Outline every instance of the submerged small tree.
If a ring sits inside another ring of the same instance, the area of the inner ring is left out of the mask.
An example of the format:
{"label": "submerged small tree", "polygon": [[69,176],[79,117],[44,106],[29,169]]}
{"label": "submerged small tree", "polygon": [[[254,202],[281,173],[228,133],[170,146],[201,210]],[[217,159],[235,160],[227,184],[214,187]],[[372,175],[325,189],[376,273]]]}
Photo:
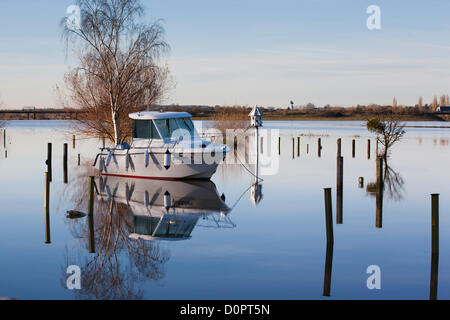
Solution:
{"label": "submerged small tree", "polygon": [[67,91],[66,100],[68,106],[78,108],[85,112],[83,117],[79,121],[79,128],[84,134],[108,137],[117,144],[126,140],[131,133],[131,122],[128,118],[128,113],[142,110],[146,106],[153,105],[160,102],[167,92],[169,75],[167,67],[158,66],[156,62],[159,57],[168,51],[168,44],[163,40],[164,30],[159,23],[147,24],[141,22],[145,11],[138,0],[77,0],[77,4],[80,9],[80,26],[74,26],[67,23],[67,18],[62,20],[63,35],[68,44],[73,45],[79,62],[79,66],[68,72],[65,77],[65,82]]}
{"label": "submerged small tree", "polygon": [[377,140],[383,147],[383,151],[380,155],[386,159],[389,155],[390,148],[398,141],[402,138],[405,133],[404,126],[405,128],[405,124],[391,119],[389,120],[382,120],[379,118],[371,118],[367,123],[367,129],[377,135]]}

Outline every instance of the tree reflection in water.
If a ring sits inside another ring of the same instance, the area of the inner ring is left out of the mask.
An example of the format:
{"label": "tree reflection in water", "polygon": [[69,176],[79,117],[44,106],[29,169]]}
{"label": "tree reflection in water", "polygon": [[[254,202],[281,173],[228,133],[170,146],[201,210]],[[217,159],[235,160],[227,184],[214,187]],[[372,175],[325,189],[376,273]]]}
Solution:
{"label": "tree reflection in water", "polygon": [[[67,220],[70,231],[75,238],[79,239],[79,246],[66,251],[66,264],[62,266],[62,285],[66,288],[66,268],[70,265],[78,265],[81,269],[81,290],[74,290],[77,299],[141,299],[143,295],[143,286],[147,280],[159,281],[164,275],[163,265],[169,260],[169,251],[161,247],[160,242],[156,241],[147,241],[139,239],[130,239],[129,235],[133,232],[133,215],[128,206],[113,199],[105,200],[97,197],[94,206],[94,223],[95,227],[94,238],[97,252],[89,255],[89,236],[88,219],[76,220]],[[71,199],[76,210],[84,211],[87,205],[89,167],[85,166],[66,188],[65,192],[72,195]]]}
{"label": "tree reflection in water", "polygon": [[[404,181],[400,173],[394,170],[389,164],[388,160],[385,158],[383,158],[384,167],[383,174],[383,185],[382,192],[386,191],[387,197],[396,201],[400,201],[403,199],[404,187]],[[377,190],[377,185],[376,181],[371,183],[368,183],[366,189],[367,193],[374,197],[376,196]]]}

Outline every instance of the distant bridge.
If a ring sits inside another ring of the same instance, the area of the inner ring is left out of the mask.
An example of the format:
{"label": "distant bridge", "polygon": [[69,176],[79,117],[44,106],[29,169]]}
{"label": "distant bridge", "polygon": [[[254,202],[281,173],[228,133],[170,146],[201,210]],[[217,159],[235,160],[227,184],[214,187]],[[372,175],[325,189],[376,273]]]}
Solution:
{"label": "distant bridge", "polygon": [[24,109],[20,110],[0,110],[0,119],[7,120],[17,119],[24,120],[50,119],[60,120],[69,119],[78,119],[80,114],[84,114],[84,111],[69,109]]}

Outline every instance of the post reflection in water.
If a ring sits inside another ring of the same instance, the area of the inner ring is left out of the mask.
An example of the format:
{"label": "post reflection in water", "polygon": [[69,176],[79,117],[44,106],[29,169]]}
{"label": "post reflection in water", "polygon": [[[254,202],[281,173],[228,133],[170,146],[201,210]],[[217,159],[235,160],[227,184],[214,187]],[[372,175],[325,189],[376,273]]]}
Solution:
{"label": "post reflection in water", "polygon": [[431,194],[431,207],[432,211],[431,216],[431,232],[432,236],[431,257],[430,280],[430,300],[436,300],[438,291],[438,280],[439,258],[439,194]]}
{"label": "post reflection in water", "polygon": [[[147,280],[158,281],[165,277],[164,265],[170,259],[170,254],[163,241],[177,241],[190,239],[193,230],[196,226],[222,228],[234,228],[235,225],[228,216],[230,209],[218,194],[215,185],[210,181],[162,181],[108,177],[100,177],[89,187],[90,191],[97,190],[97,198],[94,204],[95,210],[90,208],[87,221],[88,225],[81,223],[72,229],[74,236],[80,239],[82,245],[77,252],[67,252],[67,263],[80,266],[83,273],[81,290],[75,292],[76,298],[85,299],[142,299],[144,285]],[[66,277],[64,264],[62,280]],[[79,192],[80,195],[87,192]]]}
{"label": "post reflection in water", "polygon": [[331,188],[325,188],[324,191],[325,213],[326,231],[326,236],[327,242],[326,251],[325,268],[324,275],[323,296],[331,296],[331,288],[332,266],[333,257],[334,239],[333,226],[332,211]]}
{"label": "post reflection in water", "polygon": [[382,228],[383,214],[383,207],[384,195],[386,194],[388,198],[397,201],[403,200],[404,181],[400,174],[391,167],[387,158],[377,157],[376,162],[376,182],[368,183],[366,187],[366,192],[376,198],[376,228]]}

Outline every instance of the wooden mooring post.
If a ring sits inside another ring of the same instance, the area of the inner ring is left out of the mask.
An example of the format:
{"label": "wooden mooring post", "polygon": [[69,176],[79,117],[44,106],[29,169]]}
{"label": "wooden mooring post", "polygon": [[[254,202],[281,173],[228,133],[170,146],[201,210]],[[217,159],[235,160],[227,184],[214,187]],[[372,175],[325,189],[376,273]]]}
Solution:
{"label": "wooden mooring post", "polygon": [[95,182],[93,177],[92,175],[89,179],[89,186],[88,207],[88,214],[89,236],[89,252],[91,253],[95,253],[95,238],[94,217],[94,186]]}
{"label": "wooden mooring post", "polygon": [[45,194],[44,198],[45,204],[44,202],[45,214],[45,241],[46,245],[51,243],[50,226],[50,186],[49,173],[45,171]]}
{"label": "wooden mooring post", "polygon": [[367,141],[367,159],[371,160],[370,159],[371,155],[371,141],[369,138]]}
{"label": "wooden mooring post", "polygon": [[376,166],[376,228],[382,228],[382,223],[383,201],[384,185],[383,180],[383,167],[384,163],[382,162],[385,160],[381,157],[377,157]]}
{"label": "wooden mooring post", "polygon": [[320,159],[321,155],[322,147],[321,138],[318,138],[318,156]]}
{"label": "wooden mooring post", "polygon": [[327,243],[334,243],[333,225],[332,216],[332,202],[331,193],[332,189],[330,188],[325,188],[324,191],[325,214],[326,226],[326,235]]}
{"label": "wooden mooring post", "polygon": [[63,173],[64,183],[67,184],[68,182],[68,144],[66,143],[64,143],[63,150]]}
{"label": "wooden mooring post", "polygon": [[296,158],[295,157],[295,138],[292,138],[292,159]]}
{"label": "wooden mooring post", "polygon": [[352,158],[355,158],[356,154],[356,149],[355,151],[356,147],[356,142],[354,138],[352,141]]}
{"label": "wooden mooring post", "polygon": [[73,149],[77,148],[76,147],[76,137],[77,136],[73,135],[73,140],[72,138],[73,145]]}
{"label": "wooden mooring post", "polygon": [[337,169],[336,174],[337,172],[336,181],[336,223],[339,224],[343,224],[343,168],[344,158],[341,156],[337,156]]}
{"label": "wooden mooring post", "polygon": [[46,162],[47,166],[47,170],[49,178],[49,182],[52,182],[52,143],[48,143],[47,150],[47,160]]}
{"label": "wooden mooring post", "polygon": [[297,157],[300,157],[300,137],[297,137]]}
{"label": "wooden mooring post", "polygon": [[341,157],[342,153],[341,144],[342,141],[340,137],[338,140],[337,138],[337,156],[340,157]]}
{"label": "wooden mooring post", "polygon": [[281,153],[281,137],[278,137],[278,155],[282,154]]}

